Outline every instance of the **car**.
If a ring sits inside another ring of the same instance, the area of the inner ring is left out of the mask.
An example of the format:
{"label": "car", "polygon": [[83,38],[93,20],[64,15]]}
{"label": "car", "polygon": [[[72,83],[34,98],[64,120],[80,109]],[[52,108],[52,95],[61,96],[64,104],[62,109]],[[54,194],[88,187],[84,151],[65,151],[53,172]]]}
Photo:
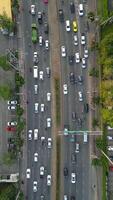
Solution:
{"label": "car", "polygon": [[71,196],[70,200],[75,200],[75,196]]}
{"label": "car", "polygon": [[80,118],[78,118],[77,123],[78,121],[78,126],[81,127],[82,127],[82,119]]}
{"label": "car", "polygon": [[109,170],[113,172],[113,166],[109,166]]}
{"label": "car", "polygon": [[89,105],[90,104],[86,103],[84,105],[84,112],[88,113],[89,111]]}
{"label": "car", "polygon": [[76,118],[76,113],[74,112],[72,112],[72,121],[75,121],[77,117]]}
{"label": "car", "polygon": [[61,55],[62,57],[66,57],[66,50],[65,46],[61,46]]}
{"label": "car", "polygon": [[8,105],[8,110],[13,110],[11,111],[16,110],[16,106],[14,105],[10,105],[9,107]]}
{"label": "car", "polygon": [[68,171],[67,167],[64,167],[63,173],[64,171],[64,176],[68,176]]}
{"label": "car", "polygon": [[52,138],[48,138],[48,148],[52,148]]}
{"label": "car", "polygon": [[73,39],[74,37],[74,45],[77,46],[78,44],[78,39],[77,35],[74,35]]}
{"label": "car", "polygon": [[71,162],[74,163],[76,162],[76,155],[77,154],[73,153],[71,155]]}
{"label": "car", "polygon": [[33,184],[33,192],[37,192],[37,181],[34,181]]}
{"label": "car", "polygon": [[68,200],[68,196],[66,195],[64,195],[64,199],[62,200]]}
{"label": "car", "polygon": [[45,105],[43,104],[41,104],[40,108],[41,106],[41,112],[44,112],[45,108]]}
{"label": "car", "polygon": [[44,75],[43,71],[40,71],[39,74],[39,79],[42,80],[44,79],[43,73]]}
{"label": "car", "polygon": [[51,74],[51,71],[49,67],[47,67],[46,70],[47,77],[50,78]]}
{"label": "car", "polygon": [[38,20],[39,24],[42,24],[43,20],[42,22],[42,13],[40,12],[38,12]]}
{"label": "car", "polygon": [[38,162],[38,153],[34,153],[34,162]]}
{"label": "car", "polygon": [[31,170],[28,168],[26,171],[26,178],[29,179],[30,179],[31,174]]}
{"label": "car", "polygon": [[79,147],[80,147],[79,143],[76,143],[75,146],[75,152],[78,153],[79,153]]}
{"label": "car", "polygon": [[42,147],[44,145],[45,141],[45,137],[43,136],[41,137],[41,141]]}
{"label": "car", "polygon": [[109,140],[113,140],[113,136],[107,136],[108,141]]}
{"label": "car", "polygon": [[69,126],[68,125],[64,125],[64,131],[63,131],[65,136],[69,135],[68,134]]}
{"label": "car", "polygon": [[51,101],[51,93],[47,93],[47,101]]}
{"label": "car", "polygon": [[79,12],[79,16],[83,16],[84,15],[84,11],[83,4],[79,4],[79,10],[78,8]]}
{"label": "car", "polygon": [[77,22],[75,21],[73,21],[73,31],[76,32],[77,32],[78,28],[77,30]]}
{"label": "car", "polygon": [[28,130],[28,140],[32,140],[32,130]]}
{"label": "car", "polygon": [[113,146],[108,146],[108,151],[113,151]]}
{"label": "car", "polygon": [[35,113],[38,113],[38,109],[39,103],[35,103]]}
{"label": "car", "polygon": [[71,72],[70,75],[70,82],[71,84],[75,84],[75,77],[74,73]]}
{"label": "car", "polygon": [[41,179],[44,175],[44,166],[41,166],[40,169],[40,177]]}
{"label": "car", "polygon": [[60,22],[64,22],[64,16],[62,8],[61,10],[60,8],[58,12],[59,14],[59,18]]}
{"label": "car", "polygon": [[35,5],[31,5],[31,14],[34,15],[35,15],[36,11],[35,13]]}
{"label": "car", "polygon": [[9,121],[11,122],[7,122],[7,126],[17,126],[17,122],[15,121]]}
{"label": "car", "polygon": [[75,7],[74,2],[71,1],[70,4],[70,9],[71,13],[75,13]]}
{"label": "car", "polygon": [[17,100],[11,100],[7,101],[7,104],[10,105],[17,105]]}
{"label": "car", "polygon": [[38,57],[38,52],[34,52],[33,56],[33,60],[34,64],[37,64],[39,62]]}
{"label": "car", "polygon": [[71,183],[75,183],[76,181],[76,174],[75,173],[71,173]]}
{"label": "car", "polygon": [[85,48],[84,51],[84,58],[88,58],[88,49]]}
{"label": "car", "polygon": [[34,129],[34,140],[37,140],[38,138],[38,129]]}
{"label": "car", "polygon": [[76,53],[75,54],[75,59],[76,63],[79,63],[80,61],[80,56],[78,52]]}
{"label": "car", "polygon": [[47,123],[47,128],[50,128],[51,126],[51,118],[48,118],[46,119]]}
{"label": "car", "polygon": [[51,175],[47,175],[47,186],[51,186]]}
{"label": "car", "polygon": [[66,31],[69,32],[70,32],[71,28],[70,27],[70,21],[68,20],[66,20]]}
{"label": "car", "polygon": [[83,134],[83,139],[84,143],[87,143],[88,141],[88,134],[89,133],[85,132]]}
{"label": "car", "polygon": [[37,94],[38,94],[38,85],[34,85],[34,93]]}
{"label": "car", "polygon": [[42,46],[43,44],[43,40],[42,36],[39,36],[39,46]]}
{"label": "car", "polygon": [[40,200],[44,200],[44,195],[42,194],[41,193]]}
{"label": "car", "polygon": [[82,67],[83,69],[86,68],[86,59],[84,58],[82,58]]}
{"label": "car", "polygon": [[68,93],[67,84],[64,84],[63,87],[63,91],[64,95],[67,95]]}
{"label": "car", "polygon": [[44,0],[42,1],[46,4],[48,4],[48,0]]}
{"label": "car", "polygon": [[83,101],[83,94],[80,90],[78,93],[79,97],[79,100],[80,102]]}
{"label": "car", "polygon": [[44,25],[44,30],[45,34],[48,34],[49,30],[49,27],[47,22],[45,22]]}
{"label": "car", "polygon": [[83,82],[83,77],[84,76],[80,75],[78,77],[78,83],[81,85]]}
{"label": "car", "polygon": [[45,40],[45,49],[48,50],[49,48],[49,41],[47,40]]}
{"label": "car", "polygon": [[74,56],[73,55],[69,55],[68,58],[70,66],[71,65],[74,63]]}
{"label": "car", "polygon": [[84,33],[82,33],[81,38],[81,44],[84,45],[86,44],[86,38]]}

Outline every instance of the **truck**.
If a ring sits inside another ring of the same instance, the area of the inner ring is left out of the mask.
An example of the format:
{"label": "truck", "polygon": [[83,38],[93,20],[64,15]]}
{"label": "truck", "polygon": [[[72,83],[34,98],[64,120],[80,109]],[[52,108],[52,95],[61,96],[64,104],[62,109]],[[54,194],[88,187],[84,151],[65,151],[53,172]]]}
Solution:
{"label": "truck", "polygon": [[33,72],[33,76],[34,78],[38,78],[38,66],[34,66]]}
{"label": "truck", "polygon": [[38,32],[37,27],[35,23],[33,23],[32,26],[32,42],[35,43],[37,42],[38,38]]}

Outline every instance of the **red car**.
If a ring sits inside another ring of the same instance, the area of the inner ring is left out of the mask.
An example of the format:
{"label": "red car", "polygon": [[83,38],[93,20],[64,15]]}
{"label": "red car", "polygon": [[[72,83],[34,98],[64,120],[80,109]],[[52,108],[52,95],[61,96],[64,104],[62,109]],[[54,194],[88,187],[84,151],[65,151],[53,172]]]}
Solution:
{"label": "red car", "polygon": [[113,166],[109,166],[109,170],[112,171],[113,171]]}
{"label": "red car", "polygon": [[16,128],[14,127],[9,126],[5,129],[10,132],[15,132],[16,130]]}
{"label": "red car", "polygon": [[48,4],[48,0],[44,0],[42,1],[46,4]]}

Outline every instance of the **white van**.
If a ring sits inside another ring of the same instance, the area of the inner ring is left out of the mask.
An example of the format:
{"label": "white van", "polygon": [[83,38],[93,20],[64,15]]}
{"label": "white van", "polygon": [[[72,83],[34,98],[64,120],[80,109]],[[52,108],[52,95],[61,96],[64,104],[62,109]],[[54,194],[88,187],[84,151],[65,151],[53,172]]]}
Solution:
{"label": "white van", "polygon": [[88,141],[88,136],[87,132],[84,132],[84,137],[83,135],[84,139],[84,143],[87,143]]}
{"label": "white van", "polygon": [[84,12],[83,14],[83,4],[79,4],[79,16],[83,16]]}
{"label": "white van", "polygon": [[38,66],[34,66],[33,72],[33,76],[34,78],[38,78]]}

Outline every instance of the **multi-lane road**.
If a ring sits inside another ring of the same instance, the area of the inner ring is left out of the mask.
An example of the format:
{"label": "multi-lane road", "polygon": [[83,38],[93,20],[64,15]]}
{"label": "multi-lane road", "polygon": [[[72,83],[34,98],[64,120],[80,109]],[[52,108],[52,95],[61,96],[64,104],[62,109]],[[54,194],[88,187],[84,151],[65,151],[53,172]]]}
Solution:
{"label": "multi-lane road", "polygon": [[[25,67],[26,81],[27,107],[27,138],[26,136],[27,144],[27,168],[31,170],[30,179],[26,179],[26,199],[31,200],[36,200],[41,199],[41,195],[44,195],[44,199],[50,200],[51,186],[47,186],[47,175],[51,173],[51,153],[52,149],[49,149],[47,145],[47,139],[52,137],[51,128],[47,128],[46,118],[52,118],[51,113],[51,102],[47,102],[47,98],[46,96],[48,92],[52,93],[51,89],[50,80],[47,76],[46,71],[46,67],[50,67],[52,71],[52,68],[50,59],[51,47],[49,51],[45,49],[45,46],[39,46],[38,43],[33,45],[31,39],[31,24],[36,22],[38,29],[39,33],[43,38],[43,40],[48,39],[50,40],[50,47],[51,45],[51,34],[44,34],[44,28],[43,24],[39,26],[37,15],[38,11],[43,12],[43,22],[48,21],[48,6],[43,3],[43,1],[31,1],[23,0],[23,6],[24,10],[23,17],[23,22],[24,26],[23,35],[25,47]],[[71,13],[70,8],[70,1],[67,0],[63,1],[57,0],[57,9],[63,9],[64,17],[64,22],[60,23],[59,18],[58,19],[60,42],[59,49],[61,49],[61,46],[65,46],[67,56],[64,58],[60,55],[61,69],[62,107],[62,127],[67,124],[70,130],[88,130],[88,114],[84,113],[84,104],[88,102],[87,95],[88,64],[88,58],[87,60],[85,70],[81,66],[81,59],[78,65],[75,61],[75,53],[78,51],[82,59],[84,55],[84,48],[88,48],[87,41],[88,40],[86,31],[87,26],[86,11],[86,4],[84,4],[84,14],[81,18],[78,13],[78,6],[80,2],[76,1],[74,2],[75,6],[75,13]],[[89,157],[89,144],[83,142],[83,138],[82,134],[63,136],[63,131],[60,137],[62,137],[61,156],[62,160],[61,173],[61,199],[63,199],[66,194],[70,200],[71,196],[76,197],[76,200],[91,200],[89,192],[90,185],[89,176],[90,175],[89,166],[90,162]],[[35,51],[38,52],[39,61],[38,65],[39,71],[44,71],[44,80],[34,79],[33,74],[33,54]],[[36,13],[33,17],[29,12],[31,4],[36,4]],[[66,31],[65,22],[66,20],[70,20],[71,24],[71,31],[69,32]],[[78,31],[74,34],[72,24],[73,20],[77,20]],[[71,71],[75,75],[76,83],[72,85],[70,82],[70,75]],[[45,170],[44,178],[40,178],[40,166],[44,166]],[[86,44],[84,45],[81,44],[81,34],[84,33],[86,37]],[[63,84],[67,84],[68,88],[68,94],[66,95],[63,94]],[[76,173],[76,183],[71,183],[71,173]],[[70,66],[68,56],[74,55],[74,63]],[[38,140],[34,141],[34,129],[38,129]],[[33,182],[37,180],[37,192],[33,192]],[[76,143],[79,143],[80,147],[79,153],[75,153],[75,149]],[[78,93],[80,90],[83,94],[83,100],[84,101],[80,102]],[[78,44],[76,47],[74,44],[74,35],[76,34],[78,38]],[[36,83],[39,87],[37,96],[34,92],[34,86]],[[39,110],[37,114],[35,112],[35,102],[39,103]],[[41,113],[40,108],[41,103],[44,103],[45,107],[44,113]],[[32,129],[32,140],[28,140],[28,131]],[[78,81],[78,76],[83,76],[83,82],[81,85]],[[34,162],[34,153],[38,153],[38,162]],[[68,171],[68,176],[64,178],[64,167],[66,167]],[[72,119],[72,112],[76,112],[76,119],[74,122]],[[41,138],[43,135],[45,139],[44,145],[42,145]],[[72,156],[75,155],[76,159],[75,161],[72,161]],[[83,124],[79,125],[79,120],[81,120]],[[74,138],[74,142],[72,142],[71,138]]]}

